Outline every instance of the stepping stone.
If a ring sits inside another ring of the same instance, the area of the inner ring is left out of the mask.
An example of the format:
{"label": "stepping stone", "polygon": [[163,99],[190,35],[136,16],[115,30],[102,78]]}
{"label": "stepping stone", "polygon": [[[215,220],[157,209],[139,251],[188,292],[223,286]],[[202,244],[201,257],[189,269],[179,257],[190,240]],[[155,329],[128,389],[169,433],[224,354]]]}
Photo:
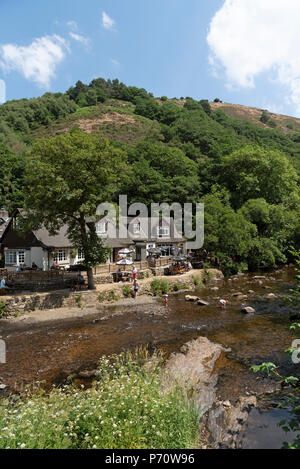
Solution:
{"label": "stepping stone", "polygon": [[209,303],[201,299],[198,299],[197,304],[200,306],[209,306]]}
{"label": "stepping stone", "polygon": [[245,314],[251,314],[255,313],[255,309],[251,307],[246,307],[242,308],[241,312]]}

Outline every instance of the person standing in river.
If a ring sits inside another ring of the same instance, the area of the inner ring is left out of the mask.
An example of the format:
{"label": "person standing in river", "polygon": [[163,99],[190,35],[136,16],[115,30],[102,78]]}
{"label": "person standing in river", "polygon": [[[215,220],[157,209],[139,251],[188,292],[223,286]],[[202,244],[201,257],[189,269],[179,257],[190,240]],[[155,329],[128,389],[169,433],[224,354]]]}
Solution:
{"label": "person standing in river", "polygon": [[137,281],[138,280],[134,280],[134,299],[138,298],[137,297],[138,292],[139,288]]}

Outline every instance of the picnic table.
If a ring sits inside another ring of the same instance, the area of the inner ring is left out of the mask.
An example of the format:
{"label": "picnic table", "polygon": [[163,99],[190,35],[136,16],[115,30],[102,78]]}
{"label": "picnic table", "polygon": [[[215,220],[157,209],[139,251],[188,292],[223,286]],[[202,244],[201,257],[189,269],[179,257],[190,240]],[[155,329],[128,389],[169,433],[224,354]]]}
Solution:
{"label": "picnic table", "polygon": [[187,272],[188,269],[185,263],[175,263],[177,264],[172,264],[169,268],[169,275],[180,275],[186,272]]}
{"label": "picnic table", "polygon": [[71,282],[71,291],[87,290],[88,286],[85,280],[72,279]]}
{"label": "picnic table", "polygon": [[125,272],[116,272],[115,275],[115,282],[127,282],[132,280],[132,274],[133,273],[124,271]]}

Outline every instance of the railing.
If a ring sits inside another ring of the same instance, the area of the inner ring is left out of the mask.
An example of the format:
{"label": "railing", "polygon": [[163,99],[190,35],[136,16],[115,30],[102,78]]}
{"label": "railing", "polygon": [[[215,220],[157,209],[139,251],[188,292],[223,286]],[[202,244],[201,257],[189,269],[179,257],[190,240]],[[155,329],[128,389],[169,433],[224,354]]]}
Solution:
{"label": "railing", "polygon": [[[21,272],[9,272],[5,269],[1,269],[0,273],[3,277],[12,279],[18,282],[23,282],[33,281],[40,282],[58,279],[65,279],[72,278],[78,274],[78,272],[68,272],[64,270],[34,271],[30,270]],[[126,266],[118,265],[114,263],[110,263],[108,264],[103,264],[93,268],[94,275],[109,274],[116,273],[120,267],[122,271],[132,271],[132,265]],[[168,265],[170,262],[169,258],[161,258],[153,260],[135,261],[134,264],[138,270],[144,270],[150,268],[162,267]]]}
{"label": "railing", "polygon": [[[105,273],[115,273],[121,268],[122,271],[130,270],[131,272],[132,268],[132,265],[126,266],[119,265],[115,264],[104,264],[98,266],[93,269],[94,275],[97,275]],[[143,270],[149,268],[148,261],[134,261],[134,264],[138,270]]]}

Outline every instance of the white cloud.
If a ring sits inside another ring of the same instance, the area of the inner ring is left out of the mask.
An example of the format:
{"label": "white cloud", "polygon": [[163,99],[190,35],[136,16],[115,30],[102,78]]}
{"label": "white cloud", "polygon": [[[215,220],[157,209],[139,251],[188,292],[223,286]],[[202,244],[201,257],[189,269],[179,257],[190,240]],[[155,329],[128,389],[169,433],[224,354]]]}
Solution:
{"label": "white cloud", "polygon": [[224,4],[212,19],[207,39],[211,51],[210,62],[214,74],[220,76],[220,66],[225,68],[227,85],[255,88],[255,77],[264,72],[269,72],[269,80],[274,80],[287,88],[286,100],[290,103],[295,105],[300,114],[300,57],[299,53],[300,31],[300,15],[299,0],[225,0]]}
{"label": "white cloud", "polygon": [[112,65],[118,68],[119,66],[120,68],[120,62],[118,60],[114,59],[111,58],[110,61]]}
{"label": "white cloud", "polygon": [[69,34],[71,38],[78,42],[79,42],[87,46],[88,45],[90,40],[89,39],[88,37],[84,36],[71,32]]}
{"label": "white cloud", "polygon": [[107,29],[108,30],[113,30],[115,26],[116,22],[111,18],[109,16],[106,12],[103,11],[102,14],[102,24],[103,28]]}
{"label": "white cloud", "polygon": [[78,29],[78,25],[76,21],[72,20],[71,20],[67,22],[67,26],[74,31],[77,31]]}
{"label": "white cloud", "polygon": [[0,79],[0,104],[4,103],[6,100],[6,84],[4,80]]}
{"label": "white cloud", "polygon": [[23,75],[26,79],[34,81],[43,88],[49,88],[51,79],[55,77],[56,68],[65,58],[68,47],[66,40],[56,34],[52,36],[46,36],[36,39],[28,46],[20,46],[13,44],[0,45],[0,67],[6,72],[17,71]]}

